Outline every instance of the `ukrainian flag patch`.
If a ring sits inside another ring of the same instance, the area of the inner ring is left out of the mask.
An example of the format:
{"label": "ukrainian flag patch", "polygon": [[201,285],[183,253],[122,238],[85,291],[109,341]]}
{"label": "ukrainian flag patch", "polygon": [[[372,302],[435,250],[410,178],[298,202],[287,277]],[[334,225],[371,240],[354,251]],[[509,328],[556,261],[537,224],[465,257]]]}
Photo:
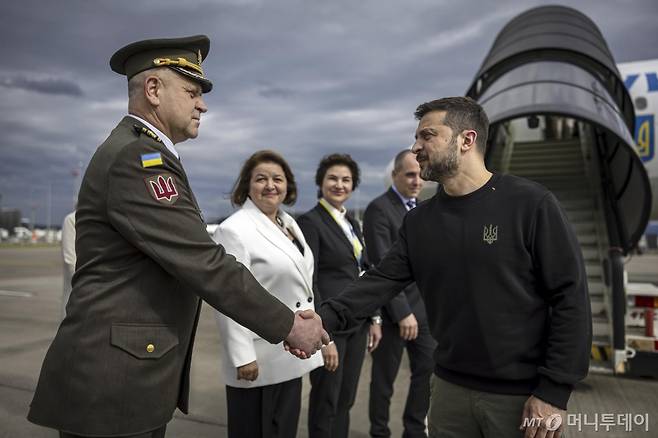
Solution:
{"label": "ukrainian flag patch", "polygon": [[156,152],[157,153],[143,154],[141,155],[142,165],[145,168],[161,165],[163,164],[162,158],[160,153]]}

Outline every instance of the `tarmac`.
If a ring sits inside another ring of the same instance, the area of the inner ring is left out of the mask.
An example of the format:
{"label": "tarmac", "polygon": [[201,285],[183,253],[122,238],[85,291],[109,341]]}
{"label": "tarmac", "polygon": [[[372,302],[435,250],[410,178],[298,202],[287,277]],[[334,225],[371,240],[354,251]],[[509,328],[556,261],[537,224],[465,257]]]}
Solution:
{"label": "tarmac", "polygon": [[[59,247],[0,247],[0,438],[54,438],[58,436],[55,431],[31,424],[25,418],[37,381],[43,358],[57,329],[61,312],[62,268]],[[177,411],[167,430],[167,438],[220,438],[227,437],[225,396],[220,367],[221,360],[218,331],[210,308],[204,304],[196,339],[192,367],[191,409],[189,416]],[[591,420],[595,414],[600,415],[608,413],[641,415],[648,414],[649,428],[635,425],[631,432],[618,425],[607,431],[582,424],[580,432],[576,424],[569,428],[569,437],[653,437],[658,429],[658,381],[654,379],[636,379],[603,375],[590,375],[575,391],[570,401],[569,412],[575,419],[587,414]],[[350,438],[368,437],[368,387],[370,379],[370,359],[367,355],[363,366],[355,405],[352,410]],[[407,395],[409,368],[406,358],[399,373],[391,406],[391,428],[394,438],[402,435],[401,417]],[[647,279],[658,272],[658,255],[635,257],[628,265],[632,277]],[[302,413],[300,417],[298,438],[307,437],[306,417],[309,386],[307,377],[304,381]]]}

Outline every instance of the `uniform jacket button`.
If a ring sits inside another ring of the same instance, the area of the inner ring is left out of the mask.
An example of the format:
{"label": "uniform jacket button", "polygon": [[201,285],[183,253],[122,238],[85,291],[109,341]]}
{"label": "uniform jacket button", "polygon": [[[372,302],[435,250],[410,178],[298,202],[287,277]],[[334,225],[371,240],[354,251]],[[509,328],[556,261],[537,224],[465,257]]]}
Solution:
{"label": "uniform jacket button", "polygon": [[296,305],[297,308],[300,308],[301,307],[301,303],[299,302],[297,302]]}
{"label": "uniform jacket button", "polygon": [[146,347],[146,351],[149,353],[153,353],[155,350],[155,346],[152,344],[148,344]]}

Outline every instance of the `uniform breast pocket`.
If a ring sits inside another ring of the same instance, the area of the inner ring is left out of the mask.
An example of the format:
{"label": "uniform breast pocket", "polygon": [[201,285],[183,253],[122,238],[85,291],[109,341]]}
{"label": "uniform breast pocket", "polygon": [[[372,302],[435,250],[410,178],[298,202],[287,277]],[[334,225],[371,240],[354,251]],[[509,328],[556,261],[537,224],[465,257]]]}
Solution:
{"label": "uniform breast pocket", "polygon": [[175,348],[179,342],[177,331],[175,327],[166,325],[148,324],[114,323],[111,328],[111,345],[133,356],[138,359],[152,360],[161,358]]}

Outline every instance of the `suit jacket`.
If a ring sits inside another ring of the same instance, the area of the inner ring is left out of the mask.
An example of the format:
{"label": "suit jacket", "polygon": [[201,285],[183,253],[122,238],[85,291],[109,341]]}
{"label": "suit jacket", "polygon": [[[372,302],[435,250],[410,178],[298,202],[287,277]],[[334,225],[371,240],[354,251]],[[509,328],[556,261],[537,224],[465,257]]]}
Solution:
{"label": "suit jacket", "polygon": [[77,265],[66,317],[46,355],[28,418],[32,422],[75,434],[108,436],[137,434],[158,428],[170,420],[176,406],[187,414],[191,352],[202,298],[215,308],[253,330],[269,342],[278,343],[289,334],[294,316],[290,309],[262,288],[246,267],[229,255],[210,238],[181,163],[147,128],[131,117],[125,117],[97,150],[88,166],[80,191],[76,216],[76,243]]}
{"label": "suit jacket", "polygon": [[[389,188],[386,192],[373,200],[365,210],[364,219],[364,235],[370,263],[377,265],[393,245],[399,236],[399,229],[407,212],[406,207],[393,189]],[[415,283],[413,283],[402,291],[382,308],[382,316],[385,323],[397,323],[412,312],[419,323],[425,323],[427,320],[424,302]]]}
{"label": "suit jacket", "polygon": [[[360,277],[360,272],[369,266],[366,251],[362,253],[361,267],[354,255],[353,247],[341,228],[323,206],[318,203],[315,207],[299,217],[297,221],[313,253],[315,261],[314,265],[313,288],[315,295],[315,300],[317,307],[321,303],[340,294],[344,288]],[[347,214],[348,220],[352,226],[358,239],[365,248],[365,244],[359,223]],[[341,333],[348,333],[359,328],[357,327]]]}
{"label": "suit jacket", "polygon": [[[281,210],[280,215],[286,228],[290,229],[304,249],[304,254],[284,235],[278,227],[267,218],[249,198],[242,207],[228,218],[219,226],[214,235],[215,241],[223,245],[226,251],[247,267],[258,281],[273,295],[294,311],[314,308],[312,286],[314,261],[313,254],[297,224],[291,216]],[[221,313],[216,312],[220,331],[223,354],[223,367],[225,385],[247,388],[276,384],[300,377],[323,364],[322,355],[318,352],[307,360],[300,360],[284,350],[282,343],[274,345]],[[256,359],[260,373],[255,381],[237,380],[237,367],[250,363]]]}

